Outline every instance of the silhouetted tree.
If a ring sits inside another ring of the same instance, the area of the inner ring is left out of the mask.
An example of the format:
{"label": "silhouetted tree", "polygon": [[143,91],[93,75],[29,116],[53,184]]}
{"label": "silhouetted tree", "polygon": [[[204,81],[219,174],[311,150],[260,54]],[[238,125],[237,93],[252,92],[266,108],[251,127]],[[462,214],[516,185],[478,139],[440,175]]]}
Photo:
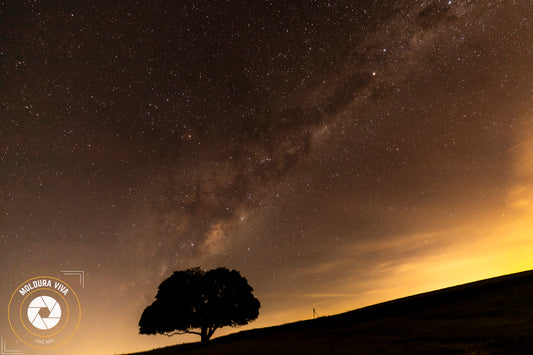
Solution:
{"label": "silhouetted tree", "polygon": [[221,268],[204,271],[199,268],[193,268],[183,271],[177,271],[159,285],[155,301],[144,310],[139,322],[139,334],[154,334],[159,333],[169,336],[188,333],[200,335],[202,343],[206,343],[217,329],[226,326],[232,326],[244,325],[256,319],[259,313],[260,303],[253,295],[253,290],[246,279],[238,271]]}

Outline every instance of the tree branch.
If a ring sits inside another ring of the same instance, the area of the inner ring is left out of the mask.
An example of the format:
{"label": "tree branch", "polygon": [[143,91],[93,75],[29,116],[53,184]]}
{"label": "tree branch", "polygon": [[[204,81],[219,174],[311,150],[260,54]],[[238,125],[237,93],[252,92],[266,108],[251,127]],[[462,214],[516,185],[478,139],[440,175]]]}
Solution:
{"label": "tree branch", "polygon": [[200,332],[190,331],[176,331],[172,333],[164,333],[162,334],[168,337],[171,337],[175,335],[192,334],[201,335],[201,333]]}
{"label": "tree branch", "polygon": [[214,333],[218,327],[219,326],[215,325],[212,327],[208,328],[208,338],[210,338]]}

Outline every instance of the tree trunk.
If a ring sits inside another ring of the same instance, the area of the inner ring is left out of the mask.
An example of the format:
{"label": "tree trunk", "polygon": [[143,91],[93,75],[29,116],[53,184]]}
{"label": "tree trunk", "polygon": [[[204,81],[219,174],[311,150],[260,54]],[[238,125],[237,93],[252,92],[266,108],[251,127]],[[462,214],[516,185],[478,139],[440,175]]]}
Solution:
{"label": "tree trunk", "polygon": [[201,330],[201,343],[206,345],[209,339],[208,335],[208,331],[207,327],[202,327]]}

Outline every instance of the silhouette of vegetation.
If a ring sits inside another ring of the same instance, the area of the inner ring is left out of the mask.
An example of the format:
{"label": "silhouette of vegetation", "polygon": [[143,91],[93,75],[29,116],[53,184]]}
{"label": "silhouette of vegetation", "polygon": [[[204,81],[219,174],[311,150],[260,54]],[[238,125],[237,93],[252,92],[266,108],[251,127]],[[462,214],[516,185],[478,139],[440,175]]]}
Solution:
{"label": "silhouette of vegetation", "polygon": [[237,271],[224,268],[218,268],[207,271],[195,267],[184,271],[177,271],[159,285],[155,301],[144,310],[139,322],[139,334],[163,334],[169,336],[188,333],[200,335],[202,344],[208,342],[216,330],[225,326],[235,326],[244,325],[256,319],[259,314],[260,302],[254,297],[252,288],[246,279]]}

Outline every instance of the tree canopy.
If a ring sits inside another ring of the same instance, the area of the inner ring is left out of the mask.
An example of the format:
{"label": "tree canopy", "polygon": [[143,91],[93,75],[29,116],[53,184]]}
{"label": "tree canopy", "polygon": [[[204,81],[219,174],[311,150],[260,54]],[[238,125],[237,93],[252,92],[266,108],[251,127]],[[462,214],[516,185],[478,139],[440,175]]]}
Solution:
{"label": "tree canopy", "polygon": [[218,328],[229,326],[233,327],[247,324],[257,318],[259,314],[260,302],[254,297],[252,288],[244,277],[237,271],[221,267],[207,271],[195,268],[175,272],[160,284],[158,290],[155,301],[144,310],[139,322],[139,334],[163,334],[169,336],[187,333],[200,335],[203,343],[207,342]]}

